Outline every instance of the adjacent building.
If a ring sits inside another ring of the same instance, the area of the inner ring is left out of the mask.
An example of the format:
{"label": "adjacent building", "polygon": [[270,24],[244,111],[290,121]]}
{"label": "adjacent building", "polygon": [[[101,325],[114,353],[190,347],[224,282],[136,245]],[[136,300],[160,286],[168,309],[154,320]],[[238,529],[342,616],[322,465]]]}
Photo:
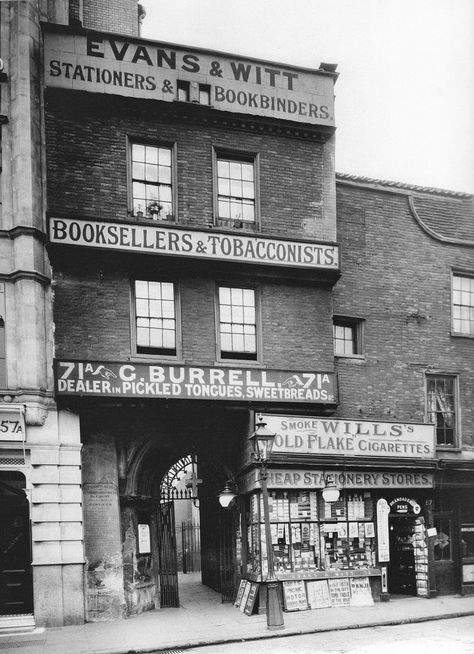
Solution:
{"label": "adjacent building", "polygon": [[[2,225],[5,352],[0,409],[7,429],[1,439],[0,476],[3,512],[9,525],[1,581],[9,593],[14,560],[23,589],[2,606],[5,623],[56,625],[119,618],[146,610],[180,605],[174,506],[184,498],[199,506],[202,580],[228,601],[248,602],[247,610],[264,610],[267,561],[258,475],[247,442],[260,415],[276,436],[269,476],[272,546],[282,599],[286,610],[387,599],[393,594],[469,593],[474,589],[474,442],[472,409],[474,312],[473,197],[468,195],[335,174],[334,65],[323,63],[311,70],[139,38],[136,3],[124,0],[105,16],[99,2],[49,3],[41,15],[32,3],[2,3],[1,58],[8,62],[2,83]],[[240,496],[226,512],[217,497],[227,482]],[[339,499],[325,503],[321,490],[330,483],[337,487]],[[20,522],[23,550],[15,545]]]}

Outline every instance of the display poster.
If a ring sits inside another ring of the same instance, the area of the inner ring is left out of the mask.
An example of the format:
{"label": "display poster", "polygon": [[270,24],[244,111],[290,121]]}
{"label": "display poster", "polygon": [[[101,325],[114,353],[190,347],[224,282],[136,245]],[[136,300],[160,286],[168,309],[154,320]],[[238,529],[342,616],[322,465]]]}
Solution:
{"label": "display poster", "polygon": [[312,609],[323,608],[327,608],[332,606],[329,591],[328,582],[325,580],[306,581],[307,594],[309,607]]}
{"label": "display poster", "polygon": [[138,524],[138,550],[139,554],[148,554],[151,552],[150,533],[150,526],[147,524]]}
{"label": "display poster", "polygon": [[239,607],[239,610],[243,613],[245,609],[248,597],[250,593],[251,587],[251,582],[247,581],[245,586],[244,589]]}
{"label": "display poster", "polygon": [[305,582],[302,580],[283,581],[283,594],[285,609],[287,611],[295,611],[308,609],[308,603],[306,593]]}
{"label": "display poster", "polygon": [[463,564],[462,569],[462,582],[465,583],[474,583],[474,564]]}
{"label": "display poster", "polygon": [[351,596],[350,585],[350,580],[347,578],[336,578],[334,579],[330,579],[328,580],[331,602],[333,606],[346,606],[350,605]]}
{"label": "display poster", "polygon": [[300,455],[324,455],[372,458],[377,457],[415,458],[428,459],[435,457],[435,428],[433,424],[354,420],[299,416],[264,414],[263,419],[269,429],[276,433],[273,449],[273,453],[280,453]]}
{"label": "display poster", "polygon": [[350,581],[351,598],[350,602],[351,606],[368,606],[374,603],[368,577],[362,577],[360,578],[352,578]]}
{"label": "display poster", "polygon": [[259,584],[255,582],[250,582],[250,588],[245,605],[244,609],[244,613],[249,616],[252,614],[257,595],[258,595]]}
{"label": "display poster", "polygon": [[242,599],[245,591],[245,589],[248,583],[248,581],[244,579],[243,578],[240,582],[234,605],[236,608],[240,608]]}
{"label": "display poster", "polygon": [[390,513],[390,507],[385,499],[382,498],[377,501],[377,529],[378,551],[378,559],[379,563],[390,561],[389,530],[388,518]]}

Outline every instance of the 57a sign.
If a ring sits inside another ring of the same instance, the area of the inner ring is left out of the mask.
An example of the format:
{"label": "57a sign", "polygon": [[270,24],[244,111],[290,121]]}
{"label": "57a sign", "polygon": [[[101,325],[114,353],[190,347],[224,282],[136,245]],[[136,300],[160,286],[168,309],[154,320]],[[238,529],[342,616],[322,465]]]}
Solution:
{"label": "57a sign", "polygon": [[8,406],[10,407],[0,407],[0,440],[17,441],[23,441],[25,438],[24,420],[23,407],[17,406],[19,407]]}

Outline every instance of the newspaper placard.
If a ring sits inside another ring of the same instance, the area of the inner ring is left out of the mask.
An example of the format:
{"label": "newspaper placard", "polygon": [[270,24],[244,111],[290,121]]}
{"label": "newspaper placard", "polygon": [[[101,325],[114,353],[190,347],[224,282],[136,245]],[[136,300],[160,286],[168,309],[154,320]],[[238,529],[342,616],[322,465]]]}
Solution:
{"label": "newspaper placard", "polygon": [[259,584],[254,582],[250,582],[250,588],[243,612],[247,615],[251,615],[252,614],[257,595],[258,594]]}
{"label": "newspaper placard", "polygon": [[362,577],[360,578],[352,578],[350,581],[351,598],[350,602],[351,606],[368,606],[374,604],[368,577]]}
{"label": "newspaper placard", "polygon": [[306,594],[305,583],[303,580],[295,580],[283,582],[283,593],[285,609],[287,611],[295,611],[308,609],[308,603]]}
{"label": "newspaper placard", "polygon": [[309,607],[312,609],[332,607],[328,584],[327,580],[317,580],[315,581],[310,581],[306,583]]}
{"label": "newspaper placard", "polygon": [[234,604],[235,607],[240,608],[245,589],[248,583],[246,579],[241,579],[236,598]]}
{"label": "newspaper placard", "polygon": [[328,579],[331,601],[333,606],[346,606],[350,605],[351,595],[349,579],[347,578],[343,578],[339,579],[338,578],[334,579]]}

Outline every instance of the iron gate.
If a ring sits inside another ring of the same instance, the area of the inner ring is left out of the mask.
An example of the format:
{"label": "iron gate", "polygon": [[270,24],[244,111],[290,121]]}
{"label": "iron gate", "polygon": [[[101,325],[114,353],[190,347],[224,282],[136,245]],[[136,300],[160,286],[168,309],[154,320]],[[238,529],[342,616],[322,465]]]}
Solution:
{"label": "iron gate", "polygon": [[158,512],[158,545],[159,549],[160,607],[179,607],[179,601],[177,569],[177,557],[175,527],[174,512],[174,502],[161,502]]}
{"label": "iron gate", "polygon": [[182,559],[183,573],[197,572],[201,572],[201,557],[200,534],[200,526],[182,522]]}

